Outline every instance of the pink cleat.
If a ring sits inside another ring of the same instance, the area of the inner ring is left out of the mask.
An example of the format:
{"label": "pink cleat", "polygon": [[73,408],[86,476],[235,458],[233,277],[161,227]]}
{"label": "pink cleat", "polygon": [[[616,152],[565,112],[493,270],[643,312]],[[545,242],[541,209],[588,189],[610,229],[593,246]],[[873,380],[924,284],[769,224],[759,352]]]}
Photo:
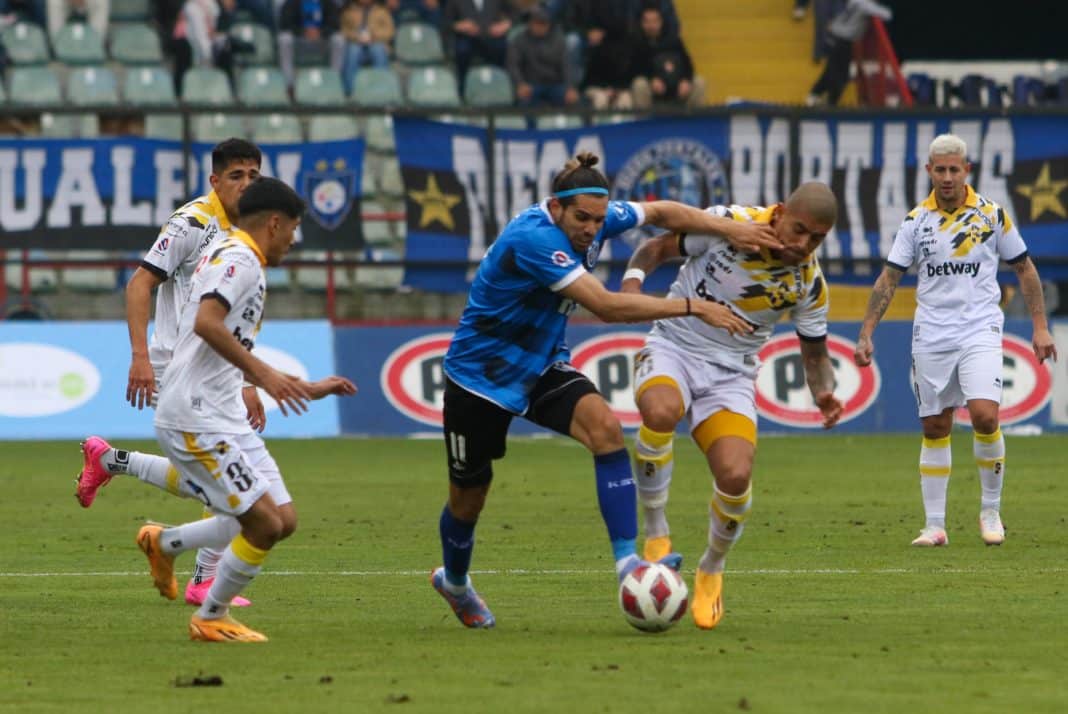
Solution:
{"label": "pink cleat", "polygon": [[[214,578],[202,580],[198,585],[194,580],[190,580],[187,584],[185,591],[185,600],[187,604],[198,606],[202,605],[213,582]],[[230,604],[234,607],[245,607],[252,604],[250,600],[239,595],[234,597]]]}
{"label": "pink cleat", "polygon": [[100,463],[100,457],[112,447],[105,440],[96,436],[90,436],[80,445],[83,454],[84,466],[76,480],[76,497],[81,506],[86,508],[90,507],[94,500],[98,489],[105,485],[111,480],[112,476]]}

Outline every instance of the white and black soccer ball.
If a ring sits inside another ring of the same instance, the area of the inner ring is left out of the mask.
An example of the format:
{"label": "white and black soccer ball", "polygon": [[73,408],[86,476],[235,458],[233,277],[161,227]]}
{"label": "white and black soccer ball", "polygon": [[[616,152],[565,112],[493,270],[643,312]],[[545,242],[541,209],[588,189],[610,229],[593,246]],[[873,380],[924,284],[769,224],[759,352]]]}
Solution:
{"label": "white and black soccer ball", "polygon": [[671,628],[685,614],[688,604],[688,588],[679,573],[666,565],[658,563],[642,563],[625,576],[619,587],[619,603],[626,619],[632,626],[643,631],[658,632]]}

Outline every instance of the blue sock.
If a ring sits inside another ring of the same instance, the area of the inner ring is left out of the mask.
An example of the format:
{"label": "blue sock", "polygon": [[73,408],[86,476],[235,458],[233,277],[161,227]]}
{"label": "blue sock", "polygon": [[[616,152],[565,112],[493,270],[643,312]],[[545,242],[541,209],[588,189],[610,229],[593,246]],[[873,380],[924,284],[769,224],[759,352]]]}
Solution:
{"label": "blue sock", "polygon": [[462,521],[454,517],[446,504],[443,509],[439,523],[439,530],[443,551],[443,561],[446,579],[451,585],[462,586],[466,585],[468,572],[473,549],[475,524]]}
{"label": "blue sock", "polygon": [[636,553],[637,519],[637,501],[635,484],[632,473],[628,452],[624,448],[615,452],[594,456],[598,500],[602,517],[606,525],[616,561]]}

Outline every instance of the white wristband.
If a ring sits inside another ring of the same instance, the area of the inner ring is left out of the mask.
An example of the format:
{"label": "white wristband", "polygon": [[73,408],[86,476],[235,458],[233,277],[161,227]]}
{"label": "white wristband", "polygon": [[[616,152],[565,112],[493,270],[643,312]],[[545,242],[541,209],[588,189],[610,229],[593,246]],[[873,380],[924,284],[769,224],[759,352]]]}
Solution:
{"label": "white wristband", "polygon": [[636,279],[643,284],[646,277],[645,271],[639,268],[629,268],[624,272],[622,279],[624,281],[628,279]]}

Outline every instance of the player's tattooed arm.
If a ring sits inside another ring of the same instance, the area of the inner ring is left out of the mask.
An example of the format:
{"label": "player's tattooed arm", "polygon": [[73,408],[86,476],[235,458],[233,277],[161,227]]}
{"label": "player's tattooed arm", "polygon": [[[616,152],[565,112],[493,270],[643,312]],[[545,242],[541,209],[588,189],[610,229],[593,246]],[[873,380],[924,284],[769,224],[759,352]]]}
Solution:
{"label": "player's tattooed arm", "polygon": [[887,264],[883,269],[872,290],[860,332],[858,336],[854,357],[856,364],[860,366],[866,366],[870,363],[874,348],[871,338],[875,328],[884,315],[893,299],[897,287],[904,272]]}
{"label": "player's tattooed arm", "polygon": [[1056,360],[1057,356],[1056,347],[1048,327],[1048,323],[1045,312],[1045,304],[1041,282],[1037,270],[1029,257],[1023,259],[1013,264],[1013,268],[1017,275],[1024,300],[1032,320],[1033,328],[1033,349],[1036,356],[1040,361],[1050,357]]}
{"label": "player's tattooed arm", "polygon": [[828,350],[826,340],[812,341],[804,339],[799,343],[807,382],[815,403],[823,416],[823,428],[830,428],[836,424],[841,417],[843,405],[833,394],[836,384],[833,367]]}

